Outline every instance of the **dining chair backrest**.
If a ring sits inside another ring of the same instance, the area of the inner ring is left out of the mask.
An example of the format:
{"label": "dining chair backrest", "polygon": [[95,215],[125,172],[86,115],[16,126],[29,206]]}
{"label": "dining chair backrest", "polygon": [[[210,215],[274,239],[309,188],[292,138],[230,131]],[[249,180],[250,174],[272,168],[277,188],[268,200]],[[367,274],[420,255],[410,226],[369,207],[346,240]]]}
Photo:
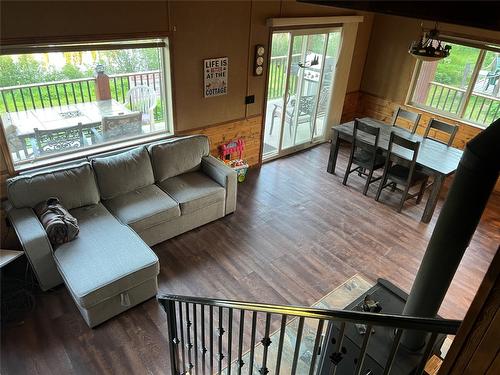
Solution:
{"label": "dining chair backrest", "polygon": [[[451,146],[458,130],[458,126],[450,124],[431,118],[428,124],[424,134],[424,138],[429,138],[441,143],[448,145],[446,146]],[[448,141],[443,141],[436,137],[430,137],[430,130],[437,130],[441,132],[445,133],[449,135]]]}
{"label": "dining chair backrest", "polygon": [[133,112],[133,113],[111,116],[103,116],[101,121],[102,135],[103,140],[106,141],[136,136],[142,134],[142,116],[141,112]]}
{"label": "dining chair backrest", "polygon": [[78,123],[78,125],[70,127],[48,130],[41,130],[37,128],[34,128],[35,140],[35,146],[36,150],[34,150],[35,154],[38,155],[48,154],[56,152],[62,152],[68,150],[83,148],[84,146],[84,140],[82,128],[82,123]]}
{"label": "dining chair backrest", "polygon": [[[388,148],[388,159],[392,161],[396,161],[400,164],[406,165],[412,171],[414,170],[416,163],[420,146],[420,141],[413,141],[401,136],[400,136],[393,132],[391,132]],[[399,150],[398,149],[399,153],[394,151],[394,145],[404,149],[405,150]],[[410,157],[407,153],[408,151],[412,153]]]}
{"label": "dining chair backrest", "polygon": [[[402,108],[398,107],[394,113],[392,120],[392,125],[402,127],[411,131],[411,133],[415,133],[417,129],[421,116],[421,114],[409,111]],[[401,119],[411,124],[409,129],[401,124],[402,123],[397,121]]]}
{"label": "dining chair backrest", "polygon": [[[353,137],[352,148],[354,149],[357,147],[370,151],[376,152],[378,145],[380,130],[380,128],[364,123],[362,120],[356,119],[354,121],[353,133]],[[359,134],[364,133],[366,134]]]}
{"label": "dining chair backrest", "polygon": [[126,101],[129,105],[131,110],[140,112],[144,114],[149,114],[156,106],[157,102],[157,98],[154,89],[148,86],[143,85],[139,85],[132,88],[128,91]]}

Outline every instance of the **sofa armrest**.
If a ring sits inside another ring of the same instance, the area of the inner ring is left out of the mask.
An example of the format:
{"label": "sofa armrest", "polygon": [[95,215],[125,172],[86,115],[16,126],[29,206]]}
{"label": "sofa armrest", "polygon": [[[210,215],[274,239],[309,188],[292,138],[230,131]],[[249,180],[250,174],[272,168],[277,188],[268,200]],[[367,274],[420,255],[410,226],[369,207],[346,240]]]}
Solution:
{"label": "sofa armrest", "polygon": [[35,274],[38,280],[41,289],[45,291],[62,283],[63,281],[56,266],[53,256],[53,251],[52,246],[41,223],[31,208],[7,208],[7,215],[16,233]]}
{"label": "sofa armrest", "polygon": [[202,159],[202,171],[219,184],[225,188],[226,192],[225,213],[226,215],[235,211],[236,210],[237,188],[237,173],[231,168],[227,166],[222,162],[212,156],[204,156]]}

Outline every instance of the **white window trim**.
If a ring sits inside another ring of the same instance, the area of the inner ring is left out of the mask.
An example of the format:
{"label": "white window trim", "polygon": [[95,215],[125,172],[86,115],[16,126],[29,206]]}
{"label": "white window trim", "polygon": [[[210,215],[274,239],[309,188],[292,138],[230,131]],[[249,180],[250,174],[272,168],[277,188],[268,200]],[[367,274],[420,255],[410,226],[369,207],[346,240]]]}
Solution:
{"label": "white window trim", "polygon": [[[457,115],[450,112],[444,111],[415,102],[412,100],[417,82],[419,77],[420,71],[423,61],[419,60],[416,61],[407,95],[405,101],[405,105],[413,107],[442,117],[461,122],[470,126],[476,127],[484,130],[489,124],[483,124],[464,118],[465,113],[470,99],[473,94],[473,90],[475,85],[487,51],[492,51],[497,52],[500,48],[492,45],[479,42],[475,44],[471,43],[463,44],[480,50],[469,82],[474,82],[474,84],[470,84],[464,94],[464,99],[459,110]],[[443,36],[443,39],[452,43],[461,44],[460,39],[453,37],[449,37]],[[484,48],[487,44],[488,48]]]}

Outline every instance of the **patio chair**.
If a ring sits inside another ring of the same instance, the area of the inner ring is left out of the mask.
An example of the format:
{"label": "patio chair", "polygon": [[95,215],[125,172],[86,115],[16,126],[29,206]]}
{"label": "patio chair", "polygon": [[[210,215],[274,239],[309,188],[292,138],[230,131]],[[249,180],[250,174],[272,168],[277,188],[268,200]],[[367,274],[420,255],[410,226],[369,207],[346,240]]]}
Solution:
{"label": "patio chair", "polygon": [[[297,125],[307,122],[310,124],[311,132],[314,124],[311,118],[313,114],[315,102],[317,97],[316,95],[308,95],[306,96],[301,96],[299,100],[298,111],[298,118]],[[288,95],[287,100],[285,116],[285,123],[289,124],[291,134],[293,130],[293,123],[296,107],[296,99],[292,96]],[[328,103],[330,89],[329,86],[325,86],[321,90],[318,101],[317,116],[326,114]],[[282,119],[282,106],[278,104],[274,104],[269,134],[272,134],[275,118]]]}
{"label": "patio chair", "polygon": [[49,154],[82,148],[88,145],[88,144],[83,134],[82,123],[78,123],[78,125],[70,127],[48,130],[41,130],[37,128],[34,128],[34,142],[31,143],[34,145],[34,156],[37,157]]}
{"label": "patio chair", "polygon": [[[393,116],[392,121],[392,125],[408,130],[413,134],[416,132],[421,116],[421,114],[415,113],[404,109],[398,106]],[[406,122],[410,122],[410,129],[397,121],[401,119],[405,120]]]}
{"label": "patio chair", "polygon": [[[401,211],[406,200],[417,197],[416,204],[420,203],[426,188],[428,176],[416,168],[416,162],[420,145],[420,142],[412,141],[398,135],[392,132],[390,138],[383,175],[375,198],[378,202],[382,191],[385,187],[391,187],[394,192],[398,184],[403,186],[401,199],[397,211]],[[410,194],[408,189],[420,183],[420,188],[418,193]],[[397,154],[411,154],[408,158],[403,158]],[[395,145],[398,149],[396,153],[393,150]]]}
{"label": "patio chair", "polygon": [[[9,125],[5,127],[5,137],[8,144],[8,147],[11,153],[15,155],[17,161],[18,160],[29,158],[30,154],[27,149],[25,137],[18,136],[18,128],[13,125]],[[25,154],[21,154],[22,151]]]}
{"label": "patio chair", "polygon": [[140,112],[142,115],[142,119],[145,123],[150,124],[150,130],[153,131],[154,119],[154,109],[157,104],[157,99],[156,92],[151,87],[143,85],[139,85],[130,89],[127,94],[127,98],[125,104],[128,104],[131,110]]}
{"label": "patio chair", "polygon": [[485,81],[485,87],[484,91],[487,91],[490,85],[494,86],[495,87],[499,78],[500,78],[500,56],[496,56],[493,60],[490,66],[491,66],[491,70],[487,73]]}
{"label": "patio chair", "polygon": [[[428,124],[424,134],[424,138],[428,138],[447,145],[447,146],[451,146],[458,130],[458,126],[450,124],[431,118]],[[431,128],[445,133],[449,135],[448,141],[446,142],[436,138],[429,135]]]}
{"label": "patio chair", "polygon": [[[373,172],[378,169],[383,168],[385,164],[385,159],[383,155],[378,152],[378,145],[380,128],[363,123],[360,119],[355,119],[354,122],[353,137],[349,159],[343,181],[343,185],[346,185],[349,175],[353,172],[358,172],[359,175],[365,175],[367,178],[362,195],[366,195],[370,184],[381,179],[381,177],[373,178]],[[358,167],[351,169],[353,163]],[[366,175],[365,171],[369,173]]]}
{"label": "patio chair", "polygon": [[103,116],[101,122],[101,134],[98,134],[95,129],[92,129],[94,140],[97,143],[132,137],[142,134],[142,116],[141,112],[133,112],[125,115]]}

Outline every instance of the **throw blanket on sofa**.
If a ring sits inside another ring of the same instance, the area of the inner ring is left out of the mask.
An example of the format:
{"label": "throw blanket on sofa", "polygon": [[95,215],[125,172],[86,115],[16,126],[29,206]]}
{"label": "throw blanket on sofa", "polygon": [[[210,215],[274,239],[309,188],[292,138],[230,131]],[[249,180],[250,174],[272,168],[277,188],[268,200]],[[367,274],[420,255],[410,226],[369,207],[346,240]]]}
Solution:
{"label": "throw blanket on sofa", "polygon": [[35,212],[43,226],[51,243],[54,247],[73,240],[79,234],[79,229],[77,219],[70,214],[59,202],[58,198],[50,198],[45,201],[38,204],[35,208]]}

